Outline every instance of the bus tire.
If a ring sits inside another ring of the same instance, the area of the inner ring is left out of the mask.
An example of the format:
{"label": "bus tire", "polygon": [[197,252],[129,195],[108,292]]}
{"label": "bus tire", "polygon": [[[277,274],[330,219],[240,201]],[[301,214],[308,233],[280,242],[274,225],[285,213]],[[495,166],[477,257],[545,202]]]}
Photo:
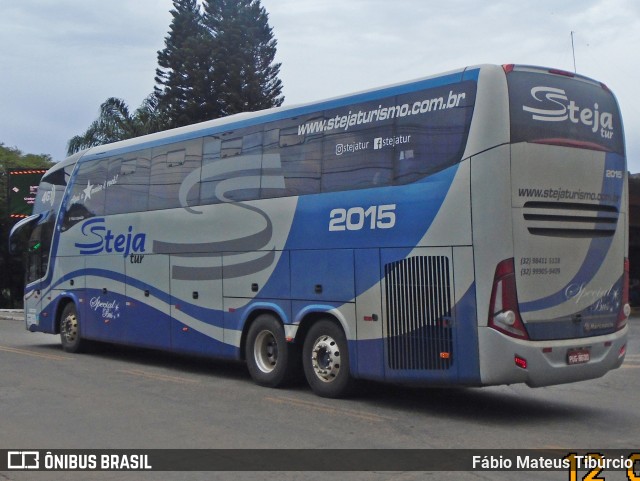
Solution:
{"label": "bus tire", "polygon": [[308,383],[315,394],[322,397],[333,398],[345,397],[351,392],[353,385],[353,379],[351,378],[347,340],[343,330],[337,323],[324,319],[313,324],[306,337],[303,347],[303,365],[304,373]]}
{"label": "bus tire", "polygon": [[252,378],[257,384],[268,387],[280,387],[291,381],[295,368],[295,352],[294,347],[286,342],[284,328],[281,322],[270,314],[261,314],[255,320],[250,327],[247,335],[245,347],[247,366]]}
{"label": "bus tire", "polygon": [[76,353],[81,352],[84,347],[85,343],[81,337],[80,318],[78,314],[76,306],[73,302],[69,302],[63,309],[60,322],[60,337],[63,350],[70,353]]}

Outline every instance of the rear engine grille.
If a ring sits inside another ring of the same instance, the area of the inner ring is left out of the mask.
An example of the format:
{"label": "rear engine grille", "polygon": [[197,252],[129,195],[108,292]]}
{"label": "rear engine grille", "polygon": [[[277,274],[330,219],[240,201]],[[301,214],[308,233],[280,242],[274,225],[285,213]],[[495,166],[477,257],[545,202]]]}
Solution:
{"label": "rear engine grille", "polygon": [[530,234],[543,236],[577,238],[609,237],[615,234],[619,213],[617,207],[608,205],[555,202],[546,202],[533,201],[524,203],[523,216]]}
{"label": "rear engine grille", "polygon": [[421,256],[390,263],[385,265],[388,364],[391,369],[420,370],[442,370],[450,368],[453,361],[453,348],[451,318],[451,293],[449,259],[444,256]]}

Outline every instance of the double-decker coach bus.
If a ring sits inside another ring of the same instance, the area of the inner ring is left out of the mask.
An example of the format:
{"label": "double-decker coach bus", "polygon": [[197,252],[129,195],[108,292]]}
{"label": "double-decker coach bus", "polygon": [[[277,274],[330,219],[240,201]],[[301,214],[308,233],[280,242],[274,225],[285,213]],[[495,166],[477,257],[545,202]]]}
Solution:
{"label": "double-decker coach bus", "polygon": [[64,350],[75,353],[94,340],[246,361],[253,379],[262,386],[281,386],[302,369],[313,392],[325,397],[345,396],[356,378],[421,385],[490,385],[514,383],[542,386],[600,377],[623,363],[628,329],[627,176],[623,130],[617,101],[605,85],[580,75],[538,67],[483,65],[311,104],[247,113],[89,149],[57,164],[43,177],[33,215],[13,229],[27,234],[26,328],[31,331],[60,334]]}

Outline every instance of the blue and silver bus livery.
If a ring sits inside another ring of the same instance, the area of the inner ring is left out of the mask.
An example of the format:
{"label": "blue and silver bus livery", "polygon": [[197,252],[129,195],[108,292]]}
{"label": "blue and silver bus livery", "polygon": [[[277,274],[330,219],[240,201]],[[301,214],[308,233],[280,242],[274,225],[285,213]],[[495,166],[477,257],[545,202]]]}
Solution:
{"label": "blue and silver bus livery", "polygon": [[621,365],[626,351],[628,306],[627,174],[622,123],[615,97],[603,84],[578,75],[540,67],[484,65],[314,103],[238,115],[89,149],[56,165],[44,176],[33,215],[13,230],[28,234],[25,306],[27,330],[60,334],[64,350],[76,352],[93,340],[232,359],[244,359],[255,382],[272,387],[282,386],[301,368],[315,394],[330,397],[344,396],[358,379],[426,385],[478,386],[517,383],[542,386],[596,378]]}

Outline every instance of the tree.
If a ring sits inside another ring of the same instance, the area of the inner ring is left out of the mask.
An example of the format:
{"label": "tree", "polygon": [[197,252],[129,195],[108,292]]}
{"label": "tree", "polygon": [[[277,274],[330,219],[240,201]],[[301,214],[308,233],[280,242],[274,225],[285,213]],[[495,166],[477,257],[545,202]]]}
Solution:
{"label": "tree", "polygon": [[281,63],[274,63],[277,43],[268,22],[268,14],[258,0],[204,0],[204,23],[209,30],[213,68],[212,84],[218,93],[223,116],[241,112],[258,110],[282,105],[284,99],[282,95],[282,84],[278,77]]}
{"label": "tree", "polygon": [[52,159],[50,155],[46,154],[34,155],[36,154],[23,154],[19,149],[15,148],[6,147],[4,143],[0,143],[0,221],[7,218],[7,187],[8,178],[7,174],[10,169],[47,169],[53,165]]}
{"label": "tree", "polygon": [[258,0],[204,0],[204,13],[196,0],[174,0],[169,34],[165,39],[165,48],[158,52],[158,67],[156,71],[154,91],[132,115],[124,101],[117,98],[109,98],[101,105],[99,118],[92,123],[84,134],[72,138],[67,145],[69,155],[85,148],[126,139],[174,127],[187,125],[236,113],[264,109],[279,106],[283,103],[282,84],[278,77],[281,63],[274,63],[277,43],[268,22],[268,14]]}
{"label": "tree", "polygon": [[157,100],[153,94],[144,100],[142,104],[132,115],[124,100],[112,97],[108,99],[100,106],[99,117],[92,123],[84,134],[72,138],[68,144],[68,155],[90,147],[101,145],[160,131],[166,128],[166,119],[158,109]]}
{"label": "tree", "polygon": [[8,236],[14,221],[8,218],[7,205],[7,185],[8,177],[7,173],[9,169],[20,168],[28,169],[29,168],[40,169],[52,167],[53,163],[50,155],[43,154],[39,155],[29,154],[24,154],[16,148],[9,148],[0,142],[0,273],[0,308],[12,308],[21,306],[23,283],[23,271],[20,258],[10,255],[7,248],[8,244]]}
{"label": "tree", "polygon": [[204,14],[195,0],[174,0],[173,18],[169,34],[165,40],[165,49],[158,53],[155,94],[158,99],[159,109],[165,113],[172,126],[181,126],[217,118],[235,113],[271,108],[283,104],[282,84],[278,77],[280,64],[274,62],[277,43],[268,22],[268,15],[258,0],[204,0]]}
{"label": "tree", "polygon": [[178,127],[220,116],[220,108],[210,82],[210,60],[211,56],[208,33],[203,24],[203,17],[196,0],[173,0],[174,9],[171,13],[173,18],[168,35],[165,39],[165,48],[158,52],[158,67],[156,71],[154,94],[158,101],[158,107],[166,116],[171,127]]}

